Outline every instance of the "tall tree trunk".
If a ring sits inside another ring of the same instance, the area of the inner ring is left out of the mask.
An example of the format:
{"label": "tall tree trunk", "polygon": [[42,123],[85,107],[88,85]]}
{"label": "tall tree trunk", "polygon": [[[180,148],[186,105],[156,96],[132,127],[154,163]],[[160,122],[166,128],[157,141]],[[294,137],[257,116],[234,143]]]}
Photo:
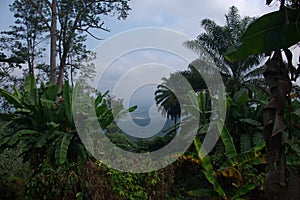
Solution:
{"label": "tall tree trunk", "polygon": [[51,83],[55,85],[56,83],[56,50],[57,32],[57,0],[53,0],[52,3],[51,11],[52,11],[51,27],[51,31],[50,36],[51,34],[50,49],[50,79]]}
{"label": "tall tree trunk", "polygon": [[266,64],[264,73],[265,81],[269,88],[271,96],[269,103],[265,107],[263,111],[264,139],[266,143],[267,157],[267,172],[265,180],[265,198],[269,200],[280,199],[289,200],[300,199],[299,182],[296,177],[287,166],[286,162],[285,149],[283,143],[283,137],[282,139],[283,132],[287,127],[284,122],[284,111],[287,99],[289,101],[288,94],[289,96],[292,86],[291,81],[289,77],[287,69],[283,62],[281,53],[280,51],[276,51],[271,59]]}
{"label": "tall tree trunk", "polygon": [[61,90],[63,89],[64,73],[65,67],[66,65],[67,53],[63,53],[60,63],[59,68],[59,72],[57,86],[58,84],[58,89]]}
{"label": "tall tree trunk", "polygon": [[[77,28],[77,25],[81,16],[81,13],[78,13],[73,23],[73,25],[70,32],[68,36],[66,34],[66,26],[64,31],[65,31],[63,38],[64,39],[63,44],[63,53],[60,59],[59,72],[58,80],[57,81],[58,89],[61,90],[63,89],[64,75],[64,71],[66,66],[66,62],[68,54],[72,45],[72,40],[73,40],[75,36],[75,32]],[[67,23],[67,18],[66,21]]]}

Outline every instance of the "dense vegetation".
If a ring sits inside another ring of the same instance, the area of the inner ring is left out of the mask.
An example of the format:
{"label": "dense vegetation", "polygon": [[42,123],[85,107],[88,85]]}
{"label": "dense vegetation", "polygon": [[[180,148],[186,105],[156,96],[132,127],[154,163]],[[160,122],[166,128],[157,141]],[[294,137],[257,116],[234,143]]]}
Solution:
{"label": "dense vegetation", "polygon": [[[1,47],[0,64],[0,95],[1,101],[0,124],[0,199],[122,199],[127,200],[162,199],[264,199],[275,193],[264,193],[273,184],[283,193],[290,192],[291,197],[298,199],[295,189],[300,191],[300,108],[299,89],[291,83],[297,80],[300,68],[294,66],[292,60],[293,54],[287,47],[299,44],[299,1],[281,1],[280,10],[256,19],[240,16],[237,8],[233,6],[225,16],[226,24],[222,26],[209,19],[202,19],[202,25],[205,31],[194,40],[188,41],[183,45],[198,53],[202,47],[211,55],[220,71],[226,88],[226,119],[218,119],[209,127],[212,107],[211,102],[215,96],[211,95],[198,71],[196,60],[183,71],[179,71],[163,78],[155,93],[155,100],[162,115],[173,120],[175,125],[166,130],[167,135],[150,140],[134,139],[123,133],[114,120],[115,115],[134,111],[136,106],[124,111],[122,100],[111,97],[108,92],[104,93],[97,92],[92,98],[98,121],[108,138],[121,149],[137,153],[151,152],[161,148],[171,141],[181,124],[180,119],[184,113],[183,108],[191,115],[200,116],[199,128],[193,142],[189,148],[178,160],[161,170],[145,173],[132,173],[118,171],[96,159],[88,152],[83,144],[75,126],[72,93],[77,87],[73,78],[78,73],[84,73],[92,76],[94,72],[92,63],[84,69],[80,69],[80,63],[91,63],[95,55],[85,47],[87,35],[95,36],[89,31],[92,27],[106,32],[101,16],[110,14],[120,19],[126,19],[129,9],[128,2],[123,0],[106,1],[52,0],[15,0],[11,7],[17,20],[11,31],[2,32]],[[287,126],[275,135],[280,135],[280,146],[284,156],[284,163],[272,162],[278,165],[273,170],[269,162],[272,146],[265,134],[267,128],[265,112],[268,102],[277,95],[275,110],[284,107],[279,115]],[[273,94],[277,86],[271,86],[265,69],[274,61],[277,57],[281,67],[287,71],[288,80],[284,79],[290,87],[282,101],[277,100],[280,93]],[[171,85],[178,75],[187,79],[194,90],[198,107],[189,107],[181,108]],[[212,127],[221,135],[213,150],[206,156],[201,149],[204,138]],[[281,164],[289,177],[295,178],[285,186],[281,185],[280,180],[266,179],[275,170],[281,171]],[[41,44],[46,41],[51,42],[49,65],[38,59],[45,50]],[[10,74],[14,68],[25,68],[23,77],[14,77]],[[277,37],[286,38],[274,43],[263,43],[264,37]],[[110,107],[112,101],[118,104],[118,113]],[[264,53],[269,58],[267,63],[261,64]],[[253,41],[262,42],[262,45],[253,46]],[[283,62],[281,54],[286,55],[287,64]],[[290,183],[294,183],[294,190],[290,189]],[[266,180],[270,181],[270,185],[265,184]],[[29,12],[23,12],[25,7]]]}

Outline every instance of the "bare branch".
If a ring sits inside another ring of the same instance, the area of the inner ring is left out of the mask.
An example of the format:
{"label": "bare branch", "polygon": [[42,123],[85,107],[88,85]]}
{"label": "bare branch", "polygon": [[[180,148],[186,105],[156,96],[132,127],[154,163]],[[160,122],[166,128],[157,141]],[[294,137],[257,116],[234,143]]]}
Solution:
{"label": "bare branch", "polygon": [[84,31],[86,32],[95,39],[98,40],[104,40],[104,39],[97,37],[87,30]]}

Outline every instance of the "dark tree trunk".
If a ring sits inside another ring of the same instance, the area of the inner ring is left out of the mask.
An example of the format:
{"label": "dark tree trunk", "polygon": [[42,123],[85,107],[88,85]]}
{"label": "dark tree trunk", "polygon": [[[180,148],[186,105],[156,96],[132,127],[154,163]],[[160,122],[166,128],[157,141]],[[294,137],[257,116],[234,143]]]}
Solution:
{"label": "dark tree trunk", "polygon": [[51,31],[50,52],[50,80],[53,85],[57,84],[56,83],[56,50],[57,32],[57,0],[53,0],[52,3],[51,11],[52,11],[51,27]]}
{"label": "dark tree trunk", "polygon": [[265,70],[263,74],[270,91],[270,101],[265,107],[263,113],[264,139],[266,143],[267,157],[267,172],[265,180],[265,198],[269,200],[287,200],[300,199],[299,182],[291,170],[289,170],[286,163],[285,152],[282,139],[283,131],[287,128],[284,122],[284,109],[287,101],[289,101],[288,94],[289,96],[292,86],[291,81],[289,77],[287,69],[283,62],[281,52],[277,50],[265,65]]}

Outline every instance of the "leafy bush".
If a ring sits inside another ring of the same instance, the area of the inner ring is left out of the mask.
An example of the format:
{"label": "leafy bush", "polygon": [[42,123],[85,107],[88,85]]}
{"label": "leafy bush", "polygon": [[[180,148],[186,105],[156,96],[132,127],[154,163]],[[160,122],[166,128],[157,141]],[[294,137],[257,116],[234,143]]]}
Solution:
{"label": "leafy bush", "polygon": [[158,171],[138,174],[122,172],[108,167],[99,162],[96,164],[92,163],[88,163],[84,168],[82,172],[82,182],[84,194],[86,199],[104,200],[109,199],[132,200],[157,199],[164,199],[170,191],[171,187],[173,183],[173,167],[169,166],[164,169]]}
{"label": "leafy bush", "polygon": [[0,199],[21,199],[24,195],[24,191],[23,187],[27,182],[31,174],[29,167],[29,163],[24,163],[23,164],[22,159],[19,155],[19,153],[21,148],[22,147],[18,146],[14,149],[5,149],[0,155],[0,174],[1,172],[0,181]]}
{"label": "leafy bush", "polygon": [[80,189],[79,184],[79,178],[78,163],[72,163],[66,162],[62,165],[58,166],[52,166],[50,162],[45,161],[40,164],[36,171],[31,178],[26,186],[26,199],[58,199],[56,200],[65,199],[75,199],[79,189]]}

